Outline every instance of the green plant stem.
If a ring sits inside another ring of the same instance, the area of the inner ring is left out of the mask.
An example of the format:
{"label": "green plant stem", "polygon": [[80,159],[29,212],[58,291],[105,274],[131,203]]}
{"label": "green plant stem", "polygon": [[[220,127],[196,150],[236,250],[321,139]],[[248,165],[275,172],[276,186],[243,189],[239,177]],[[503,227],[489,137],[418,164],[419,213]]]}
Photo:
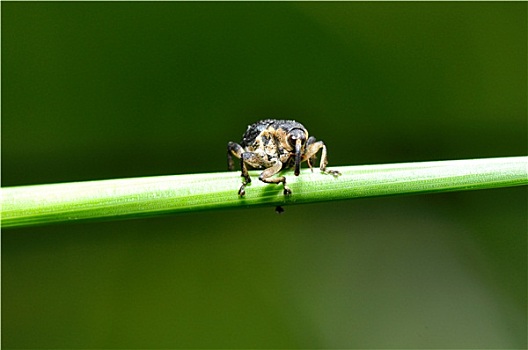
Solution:
{"label": "green plant stem", "polygon": [[242,180],[239,172],[229,172],[150,177],[11,187],[1,188],[1,205],[2,227],[25,226],[81,220],[99,220],[113,218],[135,217],[171,213],[264,205],[273,206],[379,196],[483,189],[524,185],[528,185],[528,157],[498,158],[357,166],[329,167],[342,173],[339,177],[320,173],[319,169],[303,169],[297,178],[291,170],[284,171],[289,186],[294,193],[288,197],[283,196],[282,185],[264,184],[258,180],[259,171],[250,171],[253,182],[246,187],[246,196],[242,199],[236,194]]}

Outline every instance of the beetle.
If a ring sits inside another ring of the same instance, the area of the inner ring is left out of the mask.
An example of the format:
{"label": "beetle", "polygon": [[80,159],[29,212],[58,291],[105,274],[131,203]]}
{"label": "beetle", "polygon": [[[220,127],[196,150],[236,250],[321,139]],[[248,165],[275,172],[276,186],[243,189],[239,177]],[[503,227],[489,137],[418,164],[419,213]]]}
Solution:
{"label": "beetle", "polygon": [[241,175],[244,179],[243,183],[238,191],[239,196],[245,196],[245,186],[252,182],[248,172],[247,165],[259,169],[265,169],[259,176],[260,181],[271,184],[283,184],[284,195],[291,195],[292,191],[286,184],[285,176],[272,177],[282,170],[293,167],[295,176],[300,175],[300,166],[305,160],[313,173],[312,165],[318,151],[322,150],[320,165],[321,172],[335,176],[342,175],[337,171],[327,169],[327,149],[323,141],[317,141],[315,137],[310,137],[306,128],[300,123],[294,120],[287,120],[265,119],[249,125],[243,135],[240,144],[230,141],[227,146],[228,170],[234,170],[233,156],[240,158]]}

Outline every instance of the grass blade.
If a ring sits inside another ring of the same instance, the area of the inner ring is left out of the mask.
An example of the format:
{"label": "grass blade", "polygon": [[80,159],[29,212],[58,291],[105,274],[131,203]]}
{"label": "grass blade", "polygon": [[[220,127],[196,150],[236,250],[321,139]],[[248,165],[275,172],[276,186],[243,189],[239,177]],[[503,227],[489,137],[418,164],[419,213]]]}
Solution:
{"label": "grass blade", "polygon": [[313,173],[308,169],[303,169],[299,177],[295,177],[291,170],[283,172],[293,193],[289,198],[282,194],[282,185],[267,185],[257,180],[259,171],[249,171],[254,181],[246,189],[246,196],[242,199],[236,194],[241,182],[240,172],[231,172],[162,176],[12,187],[1,188],[1,207],[2,227],[27,226],[81,220],[95,220],[156,215],[161,214],[264,205],[274,206],[380,196],[483,189],[524,185],[528,185],[528,157],[497,158],[354,166],[331,167],[332,170],[338,170],[343,174],[338,177],[322,174],[316,168]]}

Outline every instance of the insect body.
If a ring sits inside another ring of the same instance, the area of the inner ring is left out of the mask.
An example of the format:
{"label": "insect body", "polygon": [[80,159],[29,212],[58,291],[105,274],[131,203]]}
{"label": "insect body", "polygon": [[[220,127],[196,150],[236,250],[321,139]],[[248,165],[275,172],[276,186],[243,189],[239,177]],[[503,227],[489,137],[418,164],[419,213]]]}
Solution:
{"label": "insect body", "polygon": [[272,177],[283,169],[294,167],[295,177],[300,174],[300,163],[306,161],[313,172],[312,164],[315,160],[316,153],[322,148],[320,167],[321,172],[337,176],[341,174],[337,171],[327,170],[327,150],[325,144],[321,141],[316,141],[315,137],[309,137],[308,132],[302,124],[292,120],[285,120],[265,119],[248,126],[240,144],[229,142],[227,147],[228,169],[234,170],[232,155],[240,159],[242,174],[244,181],[238,192],[240,196],[245,196],[245,186],[251,182],[246,165],[259,169],[265,169],[258,179],[266,183],[284,184],[284,195],[291,195],[291,190],[286,184],[285,176]]}

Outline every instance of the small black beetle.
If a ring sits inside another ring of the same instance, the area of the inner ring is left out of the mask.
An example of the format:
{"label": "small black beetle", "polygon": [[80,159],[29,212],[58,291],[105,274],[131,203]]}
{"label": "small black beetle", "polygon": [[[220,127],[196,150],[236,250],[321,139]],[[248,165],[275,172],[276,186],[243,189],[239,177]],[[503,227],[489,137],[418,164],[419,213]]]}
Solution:
{"label": "small black beetle", "polygon": [[327,161],[327,150],[325,144],[321,141],[316,141],[315,137],[308,137],[308,132],[303,125],[293,120],[285,120],[265,119],[249,125],[240,143],[229,142],[227,148],[228,170],[234,170],[232,155],[240,159],[242,174],[244,181],[238,192],[240,196],[245,196],[245,186],[251,182],[246,165],[259,169],[266,169],[259,175],[259,180],[268,183],[284,184],[284,195],[291,195],[291,190],[286,185],[286,178],[282,176],[273,178],[271,177],[283,169],[294,167],[294,173],[297,177],[300,172],[300,164],[306,160],[313,172],[312,164],[315,160],[316,153],[322,148],[320,167],[321,172],[337,176],[341,174],[337,171],[326,169]]}

